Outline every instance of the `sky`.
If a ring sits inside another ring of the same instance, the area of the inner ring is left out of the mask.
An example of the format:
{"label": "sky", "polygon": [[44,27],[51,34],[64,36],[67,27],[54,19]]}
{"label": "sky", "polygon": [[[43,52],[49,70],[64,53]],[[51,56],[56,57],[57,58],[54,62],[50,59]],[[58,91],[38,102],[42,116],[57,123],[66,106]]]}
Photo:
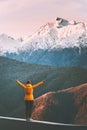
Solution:
{"label": "sky", "polygon": [[16,37],[14,38],[25,37],[31,35],[35,32],[43,25],[48,22],[53,21],[58,17],[59,17],[70,20],[84,21],[87,22],[87,0],[0,0],[0,34],[4,33],[11,36]]}

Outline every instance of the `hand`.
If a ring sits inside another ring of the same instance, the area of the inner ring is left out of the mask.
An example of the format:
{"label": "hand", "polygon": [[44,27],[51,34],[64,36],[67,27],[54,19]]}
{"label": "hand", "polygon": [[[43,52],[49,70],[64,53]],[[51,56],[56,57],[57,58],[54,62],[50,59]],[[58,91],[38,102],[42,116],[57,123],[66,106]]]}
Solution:
{"label": "hand", "polygon": [[46,80],[41,81],[44,83],[45,83]]}
{"label": "hand", "polygon": [[16,82],[18,81],[17,79]]}

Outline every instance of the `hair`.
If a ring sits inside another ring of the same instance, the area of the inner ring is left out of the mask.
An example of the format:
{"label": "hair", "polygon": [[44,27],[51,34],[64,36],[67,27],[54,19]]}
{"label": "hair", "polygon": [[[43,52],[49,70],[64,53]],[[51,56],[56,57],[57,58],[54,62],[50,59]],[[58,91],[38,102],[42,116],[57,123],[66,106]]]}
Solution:
{"label": "hair", "polygon": [[29,80],[25,83],[27,84],[31,84],[31,81]]}

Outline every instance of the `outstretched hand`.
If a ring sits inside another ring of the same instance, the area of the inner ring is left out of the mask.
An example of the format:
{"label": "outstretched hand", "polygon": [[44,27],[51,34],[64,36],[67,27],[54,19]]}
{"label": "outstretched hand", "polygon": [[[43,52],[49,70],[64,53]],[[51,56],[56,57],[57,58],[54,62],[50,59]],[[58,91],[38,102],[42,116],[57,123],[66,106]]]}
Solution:
{"label": "outstretched hand", "polygon": [[18,81],[17,79],[16,82]]}
{"label": "outstretched hand", "polygon": [[43,80],[43,83],[47,82],[45,81],[47,80]]}

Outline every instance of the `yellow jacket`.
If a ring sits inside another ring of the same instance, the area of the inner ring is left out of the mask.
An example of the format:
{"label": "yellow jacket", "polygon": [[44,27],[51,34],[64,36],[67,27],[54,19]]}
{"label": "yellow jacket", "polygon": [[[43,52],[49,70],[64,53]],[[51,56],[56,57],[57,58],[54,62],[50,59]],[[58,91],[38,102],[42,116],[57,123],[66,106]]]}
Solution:
{"label": "yellow jacket", "polygon": [[25,93],[24,101],[25,100],[34,100],[33,92],[34,88],[38,87],[39,86],[45,82],[43,81],[42,81],[34,85],[28,84],[24,85],[24,84],[17,80],[16,81],[23,89],[24,87]]}

